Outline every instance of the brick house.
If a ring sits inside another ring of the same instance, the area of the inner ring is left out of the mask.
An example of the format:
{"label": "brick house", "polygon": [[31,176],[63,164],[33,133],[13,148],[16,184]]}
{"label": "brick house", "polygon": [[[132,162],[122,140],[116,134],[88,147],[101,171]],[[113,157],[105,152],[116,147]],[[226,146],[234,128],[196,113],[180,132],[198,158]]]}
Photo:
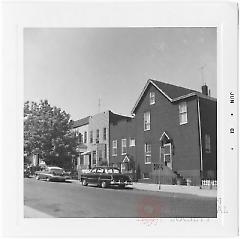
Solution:
{"label": "brick house", "polygon": [[[199,185],[202,178],[216,178],[217,173],[217,102],[215,98],[208,96],[208,89],[206,85],[202,87],[202,93],[189,89],[153,80],[148,80],[132,111],[133,118],[120,118],[114,123],[110,124],[110,163],[124,163],[124,153],[132,158],[135,166],[134,171],[140,180],[158,183],[172,184],[181,179],[183,181],[187,179],[191,180],[193,185]],[[130,139],[134,140],[135,146],[130,146]]]}
{"label": "brick house", "polygon": [[136,146],[135,133],[136,133],[135,126],[134,118],[126,116],[118,115],[118,117],[115,116],[111,118],[110,127],[110,142],[111,146],[110,151],[110,165],[113,166],[118,167],[124,173],[126,173],[134,175],[135,167],[136,156],[136,152],[135,150]]}

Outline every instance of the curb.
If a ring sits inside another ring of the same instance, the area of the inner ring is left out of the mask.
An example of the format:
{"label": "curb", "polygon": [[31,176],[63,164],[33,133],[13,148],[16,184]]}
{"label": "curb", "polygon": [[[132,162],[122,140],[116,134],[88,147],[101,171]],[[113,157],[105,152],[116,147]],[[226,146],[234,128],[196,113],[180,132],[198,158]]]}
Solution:
{"label": "curb", "polygon": [[[160,190],[159,189],[159,185],[157,184],[151,184],[139,183],[133,182],[133,186],[132,184],[133,189],[148,191],[159,192],[165,192],[172,193],[185,194],[198,196],[202,197],[215,198],[217,197],[217,190],[211,189],[200,189],[200,187],[198,186],[192,186],[172,185],[161,185]],[[70,181],[76,184],[81,184],[79,180],[67,180]]]}

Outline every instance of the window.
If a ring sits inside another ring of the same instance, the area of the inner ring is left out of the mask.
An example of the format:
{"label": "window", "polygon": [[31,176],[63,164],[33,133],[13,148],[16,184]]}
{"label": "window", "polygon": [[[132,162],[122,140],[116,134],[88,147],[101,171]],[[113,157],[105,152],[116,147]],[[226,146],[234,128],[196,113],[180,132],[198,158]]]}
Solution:
{"label": "window", "polygon": [[130,138],[129,145],[130,147],[134,147],[135,145],[135,139],[134,138]]}
{"label": "window", "polygon": [[93,131],[90,131],[90,143],[93,143]]}
{"label": "window", "polygon": [[155,92],[150,92],[150,105],[155,104]]}
{"label": "window", "polygon": [[97,169],[98,168],[94,168],[90,171],[93,173],[96,173]]}
{"label": "window", "polygon": [[96,132],[96,143],[99,143],[99,129],[97,129]]}
{"label": "window", "polygon": [[107,130],[106,128],[103,128],[103,140],[106,140]]}
{"label": "window", "polygon": [[122,139],[122,155],[126,154],[126,152],[127,140],[126,139]]}
{"label": "window", "polygon": [[187,117],[187,103],[185,102],[183,102],[179,104],[179,119],[180,125],[185,124],[188,122]]}
{"label": "window", "polygon": [[150,177],[150,176],[148,172],[144,172],[143,175],[143,179],[149,179]]}
{"label": "window", "polygon": [[144,115],[144,131],[149,130],[150,130],[150,112],[145,112]]}
{"label": "window", "polygon": [[87,132],[85,130],[84,135],[84,143],[87,143]]}
{"label": "window", "polygon": [[112,156],[117,156],[117,140],[113,140],[112,143]]}
{"label": "window", "polygon": [[210,135],[206,134],[205,135],[205,152],[207,153],[211,153],[211,146],[210,139]]}
{"label": "window", "polygon": [[151,162],[151,144],[145,144],[145,164],[150,164]]}
{"label": "window", "polygon": [[104,172],[104,168],[98,168],[97,171],[97,173],[103,173]]}
{"label": "window", "polygon": [[93,151],[92,156],[92,164],[95,165],[96,165],[96,151]]}
{"label": "window", "polygon": [[83,136],[80,132],[78,135],[79,139],[79,143],[82,144],[83,142]]}

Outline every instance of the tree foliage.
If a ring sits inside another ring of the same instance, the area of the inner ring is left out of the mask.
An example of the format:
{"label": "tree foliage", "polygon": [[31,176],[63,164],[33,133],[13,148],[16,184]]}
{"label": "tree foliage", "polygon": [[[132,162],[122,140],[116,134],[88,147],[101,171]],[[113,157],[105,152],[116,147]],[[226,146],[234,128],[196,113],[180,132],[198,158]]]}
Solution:
{"label": "tree foliage", "polygon": [[26,101],[24,104],[24,153],[27,155],[31,155],[36,154],[48,164],[60,166],[69,168],[71,164],[71,159],[77,154],[76,150],[77,142],[77,137],[72,130],[71,131],[73,122],[70,118],[69,114],[59,108],[50,105],[47,100],[41,100],[40,103]]}

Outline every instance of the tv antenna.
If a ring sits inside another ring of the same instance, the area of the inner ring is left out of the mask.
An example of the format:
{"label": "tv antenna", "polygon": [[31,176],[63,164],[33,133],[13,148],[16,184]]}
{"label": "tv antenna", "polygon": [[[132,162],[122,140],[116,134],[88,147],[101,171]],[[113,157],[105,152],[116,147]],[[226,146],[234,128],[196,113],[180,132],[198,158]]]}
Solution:
{"label": "tv antenna", "polygon": [[201,74],[201,79],[204,86],[206,83],[204,80],[204,69],[206,68],[206,64],[202,65],[201,67],[199,67]]}
{"label": "tv antenna", "polygon": [[101,104],[101,98],[99,96],[98,103],[98,111],[100,114]]}

